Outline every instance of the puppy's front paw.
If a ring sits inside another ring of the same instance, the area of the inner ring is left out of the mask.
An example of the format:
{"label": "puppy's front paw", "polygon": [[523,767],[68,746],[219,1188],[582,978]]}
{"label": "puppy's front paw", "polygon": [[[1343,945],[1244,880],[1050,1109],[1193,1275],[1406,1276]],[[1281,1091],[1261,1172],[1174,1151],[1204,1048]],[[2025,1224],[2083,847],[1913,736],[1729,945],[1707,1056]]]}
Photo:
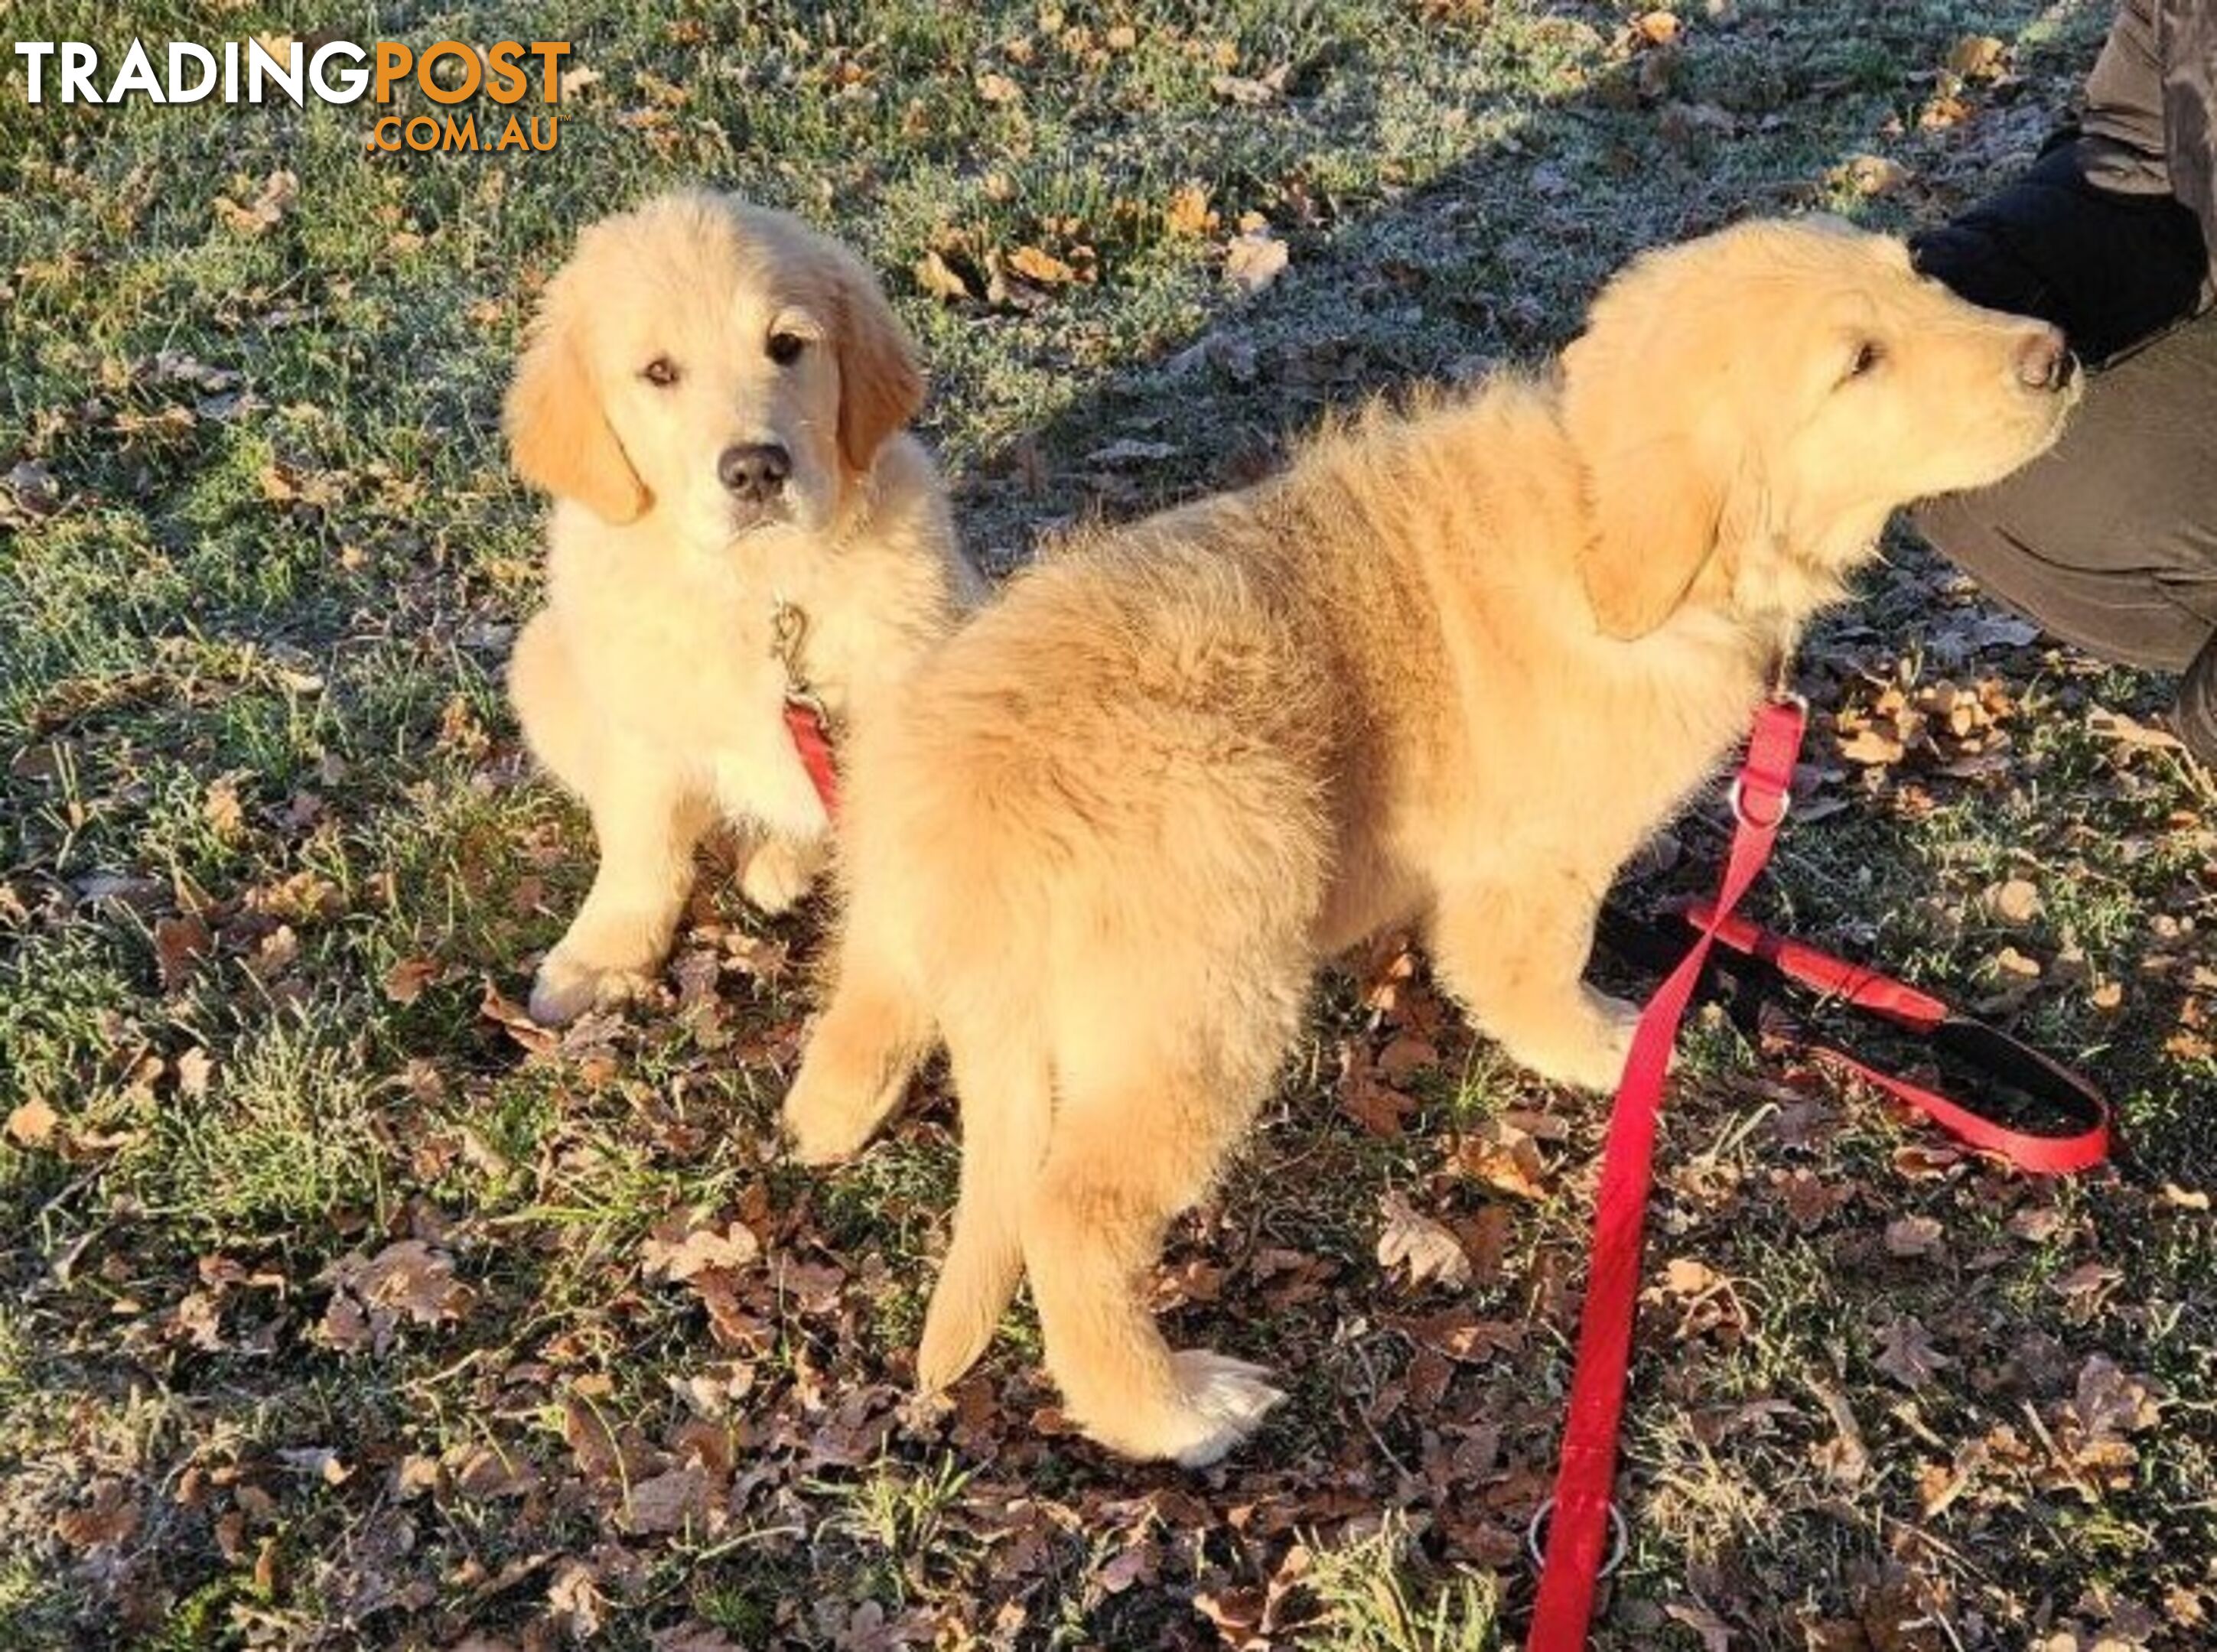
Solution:
{"label": "puppy's front paw", "polygon": [[807,893],[818,870],[819,857],[813,846],[797,845],[787,840],[774,838],[761,842],[749,855],[738,878],[743,896],[760,911],[774,916],[790,909]]}
{"label": "puppy's front paw", "polygon": [[832,1064],[812,1052],[806,1057],[781,1110],[781,1131],[793,1157],[806,1167],[822,1168],[843,1162],[861,1151],[875,1129],[880,1113],[866,1106],[827,1070]]}
{"label": "puppy's front paw", "polygon": [[1583,1002],[1567,1016],[1559,1033],[1544,1039],[1528,1036],[1509,1045],[1510,1053],[1523,1065],[1552,1082],[1596,1092],[1613,1092],[1621,1082],[1641,1014],[1639,1007],[1588,988],[1582,989]]}
{"label": "puppy's front paw", "polygon": [[645,974],[638,971],[601,968],[583,961],[559,948],[547,956],[537,972],[528,1005],[532,1020],[545,1026],[564,1026],[593,1008],[625,1002],[645,992],[650,984]]}

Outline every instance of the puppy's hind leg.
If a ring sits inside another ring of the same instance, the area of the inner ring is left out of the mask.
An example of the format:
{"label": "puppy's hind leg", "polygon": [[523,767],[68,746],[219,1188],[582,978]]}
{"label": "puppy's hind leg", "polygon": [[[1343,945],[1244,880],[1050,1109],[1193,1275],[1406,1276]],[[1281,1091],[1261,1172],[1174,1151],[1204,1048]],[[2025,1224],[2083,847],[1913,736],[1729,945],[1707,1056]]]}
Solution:
{"label": "puppy's hind leg", "polygon": [[914,1070],[929,1050],[935,1031],[929,1009],[892,961],[880,954],[861,909],[849,914],[840,946],[836,987],[808,1038],[801,1064],[783,1106],[781,1126],[796,1158],[806,1165],[825,1165],[843,1161],[859,1150],[899,1100]]}
{"label": "puppy's hind leg", "polygon": [[1639,1013],[1635,1007],[1590,988],[1581,978],[1590,953],[1600,901],[1599,882],[1559,872],[1514,887],[1503,883],[1467,884],[1442,891],[1431,921],[1431,952],[1442,978],[1483,1030],[1498,1041],[1511,1057],[1546,1078],[1592,1090],[1611,1089],[1621,1076]]}
{"label": "puppy's hind leg", "polygon": [[1089,1037],[1057,1043],[1055,1115],[1047,1156],[1023,1210],[1022,1244],[1045,1336],[1047,1362],[1073,1419],[1096,1441],[1130,1456],[1203,1466],[1233,1449],[1283,1397],[1259,1367],[1203,1349],[1171,1350],[1141,1296],[1171,1217],[1201,1196],[1267,1094],[1306,998],[1307,961],[1298,955],[1271,959],[1259,945],[1229,952],[1189,981],[1163,971],[1144,989],[1108,996]]}
{"label": "puppy's hind leg", "polygon": [[917,1356],[917,1386],[927,1394],[947,1388],[971,1366],[991,1341],[1022,1274],[1022,1222],[1024,1205],[1039,1177],[1053,1116],[1052,1078],[1044,1046],[1035,1029],[996,1026],[948,1032],[953,1075],[961,1112],[962,1151],[960,1188],[948,1251],[929,1304]]}

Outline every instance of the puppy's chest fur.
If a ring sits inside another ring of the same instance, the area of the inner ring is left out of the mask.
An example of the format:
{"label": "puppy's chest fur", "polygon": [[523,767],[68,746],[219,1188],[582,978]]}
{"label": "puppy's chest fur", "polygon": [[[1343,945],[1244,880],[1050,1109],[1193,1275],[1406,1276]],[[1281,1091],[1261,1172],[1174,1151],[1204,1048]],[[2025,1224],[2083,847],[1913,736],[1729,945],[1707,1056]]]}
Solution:
{"label": "puppy's chest fur", "polygon": [[[881,501],[865,524],[819,535],[775,527],[715,549],[675,542],[653,521],[614,529],[572,506],[559,507],[549,536],[548,601],[578,676],[611,737],[653,749],[695,794],[712,799],[724,814],[804,836],[824,827],[821,805],[794,749],[783,711],[789,691],[806,688],[837,724],[868,710],[954,620],[972,596],[944,506],[932,491],[901,489]],[[775,647],[780,607],[788,607],[801,631],[791,672]]]}

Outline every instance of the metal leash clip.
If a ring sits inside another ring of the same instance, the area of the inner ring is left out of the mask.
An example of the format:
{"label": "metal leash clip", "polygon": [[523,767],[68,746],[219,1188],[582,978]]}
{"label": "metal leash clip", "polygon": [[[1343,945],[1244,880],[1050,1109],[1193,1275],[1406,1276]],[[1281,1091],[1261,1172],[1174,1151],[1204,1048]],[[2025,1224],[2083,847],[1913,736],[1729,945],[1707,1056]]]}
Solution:
{"label": "metal leash clip", "polygon": [[797,605],[781,597],[776,598],[773,613],[770,652],[781,666],[786,680],[785,697],[788,704],[807,710],[821,719],[828,716],[825,706],[809,684],[800,663],[800,654],[807,632],[807,620],[805,612]]}
{"label": "metal leash clip", "polygon": [[[1601,1580],[1609,1577],[1621,1566],[1628,1553],[1628,1527],[1618,1504],[1612,1499],[1607,1507],[1611,1539],[1609,1550],[1596,1575]],[[1527,1551],[1535,1567],[1545,1567],[1544,1527],[1555,1506],[1556,1499],[1551,1495],[1539,1506],[1527,1527]]]}

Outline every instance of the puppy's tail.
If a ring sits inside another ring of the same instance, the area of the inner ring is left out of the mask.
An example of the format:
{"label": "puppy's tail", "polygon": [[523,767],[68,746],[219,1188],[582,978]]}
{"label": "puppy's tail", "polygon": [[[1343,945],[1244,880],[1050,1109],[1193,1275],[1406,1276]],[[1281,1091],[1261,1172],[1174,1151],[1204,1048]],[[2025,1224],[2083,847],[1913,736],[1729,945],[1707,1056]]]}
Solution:
{"label": "puppy's tail", "polygon": [[1035,1038],[1011,1037],[1004,1018],[997,1026],[965,1028],[951,1025],[945,1031],[961,1112],[962,1155],[960,1191],[949,1250],[929,1308],[917,1356],[918,1387],[927,1393],[942,1390],[963,1376],[989,1344],[1022,1274],[1021,1228],[1023,1208],[1046,1153],[1053,1114],[1052,1076],[1047,1051]]}

